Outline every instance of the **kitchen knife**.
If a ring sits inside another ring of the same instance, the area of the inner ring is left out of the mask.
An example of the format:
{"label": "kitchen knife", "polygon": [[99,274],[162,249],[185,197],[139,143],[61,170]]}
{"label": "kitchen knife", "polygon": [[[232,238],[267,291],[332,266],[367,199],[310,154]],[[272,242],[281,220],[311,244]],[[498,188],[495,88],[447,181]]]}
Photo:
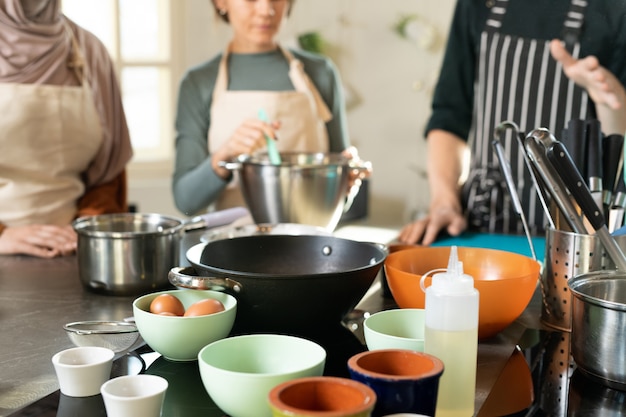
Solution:
{"label": "kitchen knife", "polygon": [[565,218],[565,220],[573,232],[586,235],[587,231],[583,221],[573,204],[567,191],[567,188],[551,163],[547,160],[546,153],[547,146],[556,141],[547,129],[543,128],[539,128],[530,132],[524,141],[524,146],[530,159],[535,167],[553,200]]}
{"label": "kitchen knife", "polygon": [[615,189],[618,183],[617,179],[622,177],[621,172],[618,176],[622,159],[622,150],[624,138],[623,135],[615,134],[607,135],[603,140],[602,158],[603,162],[603,177],[602,181],[603,187],[603,204],[609,209],[611,208]]}
{"label": "kitchen knife", "polygon": [[601,209],[597,205],[583,179],[571,158],[565,147],[562,143],[555,141],[547,150],[546,154],[549,161],[558,173],[566,187],[582,210],[584,215],[592,226],[605,249],[619,270],[626,271],[626,257],[619,246],[610,234],[607,228],[604,216]]}
{"label": "kitchen knife", "polygon": [[588,188],[596,204],[604,213],[603,194],[603,187],[602,180],[603,176],[602,163],[602,134],[600,122],[595,119],[586,121],[587,154],[586,175]]}
{"label": "kitchen knife", "polygon": [[572,119],[568,121],[567,128],[567,133],[563,139],[563,143],[570,152],[570,155],[575,164],[581,171],[584,170],[586,146],[586,136],[585,132],[586,126],[585,121],[580,119]]}
{"label": "kitchen knife", "polygon": [[624,216],[626,208],[626,183],[624,179],[624,170],[620,168],[618,174],[619,174],[615,190],[614,198],[613,198],[609,212],[609,219],[608,224],[609,232],[613,233],[616,230],[622,227],[624,223]]}

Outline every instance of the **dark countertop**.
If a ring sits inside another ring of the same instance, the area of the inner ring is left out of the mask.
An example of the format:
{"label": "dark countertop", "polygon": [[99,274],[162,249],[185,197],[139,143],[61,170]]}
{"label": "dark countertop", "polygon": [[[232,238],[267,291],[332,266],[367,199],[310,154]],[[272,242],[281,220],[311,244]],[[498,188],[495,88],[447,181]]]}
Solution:
{"label": "dark countertop", "polygon": [[57,390],[58,384],[50,358],[57,352],[73,346],[63,329],[65,323],[82,320],[121,320],[132,315],[132,297],[114,297],[93,294],[83,290],[78,278],[77,260],[75,256],[48,260],[21,256],[0,256],[0,361],[0,415],[6,415]]}
{"label": "dark countertop", "polygon": [[[54,407],[59,404],[58,385],[50,359],[54,353],[73,346],[63,329],[65,323],[81,320],[121,320],[132,315],[132,300],[136,297],[118,297],[93,294],[83,289],[78,278],[77,259],[72,257],[47,260],[17,256],[0,256],[0,327],[2,335],[0,339],[0,416],[39,416],[55,414],[23,413],[17,410],[31,408],[30,404],[39,402],[44,397],[52,395]],[[519,319],[494,338],[479,344],[476,400],[476,415],[481,416],[501,399],[492,397],[502,392],[494,388],[505,383],[498,379],[504,374],[514,351],[522,351],[533,373],[539,375],[534,387],[535,401],[526,415],[581,415],[599,415],[592,413],[561,413],[540,411],[551,408],[546,403],[552,398],[561,410],[568,401],[568,390],[557,384],[550,384],[561,392],[555,398],[542,384],[546,369],[552,373],[548,366],[538,367],[537,363],[545,365],[546,344],[538,341],[557,337],[557,345],[563,341],[561,333],[552,331],[540,322],[541,295],[538,289],[533,300]],[[396,306],[392,299],[383,296],[381,281],[377,280],[368,293],[357,307],[359,311],[373,312]],[[609,407],[620,392],[608,392],[602,387],[583,380],[582,385],[585,392],[596,388],[599,407],[595,402],[592,408]],[[569,382],[569,376],[576,376],[572,366],[566,360],[564,371],[567,375],[565,380]],[[354,321],[356,338],[362,335],[358,313]],[[171,370],[172,364],[166,362],[159,367]],[[197,366],[186,366],[188,372],[196,372]],[[573,396],[574,403],[585,402]],[[569,390],[570,397],[576,394],[575,390]]]}

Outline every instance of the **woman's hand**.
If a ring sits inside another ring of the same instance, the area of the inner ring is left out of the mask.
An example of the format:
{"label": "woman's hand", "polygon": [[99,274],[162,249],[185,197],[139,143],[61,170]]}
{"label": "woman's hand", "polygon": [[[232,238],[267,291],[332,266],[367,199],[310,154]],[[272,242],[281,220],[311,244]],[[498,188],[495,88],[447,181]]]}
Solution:
{"label": "woman's hand", "polygon": [[619,80],[609,71],[601,65],[595,56],[590,56],[580,59],[576,59],[570,55],[560,40],[553,40],[550,45],[551,52],[554,59],[561,63],[566,76],[587,91],[591,99],[598,105],[605,105],[614,110],[621,109],[624,105],[624,97],[625,99],[624,89]]}
{"label": "woman's hand", "polygon": [[212,166],[215,172],[221,177],[225,179],[229,178],[231,174],[229,170],[219,166],[220,162],[230,160],[244,154],[250,155],[258,150],[266,147],[265,135],[276,140],[277,137],[276,132],[280,127],[280,122],[275,121],[268,124],[256,119],[247,119],[239,126],[228,140],[218,149],[212,153]]}
{"label": "woman's hand", "polygon": [[458,204],[439,204],[435,201],[431,206],[429,214],[404,226],[401,231],[398,237],[398,242],[409,244],[417,243],[425,245],[430,245],[435,241],[439,233],[445,229],[451,236],[456,236],[462,233],[467,227],[467,222]]}
{"label": "woman's hand", "polygon": [[457,236],[467,228],[467,221],[463,214],[460,192],[460,180],[463,169],[464,156],[467,150],[467,144],[459,137],[449,132],[437,129],[429,131],[427,139],[428,153],[427,166],[429,186],[431,198],[428,215],[404,226],[397,239],[402,243],[420,243],[424,245],[429,245],[435,241],[441,230],[446,230],[451,236]]}
{"label": "woman's hand", "polygon": [[75,253],[77,245],[77,236],[71,225],[63,226],[35,224],[31,225],[6,227],[0,236],[0,254],[12,255],[21,254],[29,255],[44,258],[50,258],[69,255]]}
{"label": "woman's hand", "polygon": [[362,161],[359,157],[357,147],[351,146],[342,151],[342,156],[348,159],[352,162],[359,162],[359,168],[351,168],[348,174],[347,198],[346,207],[349,208],[360,191],[360,187],[363,179],[371,177],[372,169],[371,163]]}
{"label": "woman's hand", "polygon": [[[371,164],[367,162],[363,162],[361,168],[355,168],[350,170],[349,177],[349,189],[354,185],[360,185],[362,180],[371,176],[373,170]],[[342,151],[343,156],[351,161],[356,162],[362,162],[359,156],[357,148],[353,146],[351,146]]]}

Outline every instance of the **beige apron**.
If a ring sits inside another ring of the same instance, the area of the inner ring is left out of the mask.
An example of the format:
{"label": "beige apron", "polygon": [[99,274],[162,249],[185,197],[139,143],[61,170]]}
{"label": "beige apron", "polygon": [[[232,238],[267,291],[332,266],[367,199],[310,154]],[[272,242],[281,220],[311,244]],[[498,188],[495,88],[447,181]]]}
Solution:
{"label": "beige apron", "polygon": [[[0,192],[0,221],[10,226],[39,223],[63,225],[71,223],[75,216],[77,199],[84,193],[84,185],[81,176],[95,156],[102,142],[102,130],[90,88],[84,76],[80,86],[64,86],[6,83],[0,83]],[[79,52],[74,41],[75,52]]]}
{"label": "beige apron", "polygon": [[[331,119],[332,115],[315,87],[306,74],[300,61],[294,58],[290,51],[280,48],[290,65],[289,76],[296,90],[290,91],[228,91],[228,78],[227,61],[230,50],[230,46],[221,59],[213,95],[210,112],[211,122],[208,134],[209,153],[226,142],[245,119],[258,117],[258,109],[264,109],[270,120],[279,120],[281,125],[278,135],[279,139],[276,143],[279,151],[314,152],[328,152],[328,139],[325,123]],[[235,177],[215,204],[216,210],[245,205],[237,180]]]}

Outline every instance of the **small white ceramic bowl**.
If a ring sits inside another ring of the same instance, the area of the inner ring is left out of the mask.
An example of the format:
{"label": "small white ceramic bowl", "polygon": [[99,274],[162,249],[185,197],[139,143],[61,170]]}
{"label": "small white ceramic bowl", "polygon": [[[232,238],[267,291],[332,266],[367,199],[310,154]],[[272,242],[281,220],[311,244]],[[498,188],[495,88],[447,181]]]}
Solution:
{"label": "small white ceramic bowl", "polygon": [[383,311],[373,314],[366,318],[363,324],[364,336],[368,350],[395,349],[406,349],[420,352],[424,351],[425,309],[393,309]]}
{"label": "small white ceramic bowl", "polygon": [[166,391],[168,387],[168,381],[164,378],[156,375],[140,374],[139,375],[123,376],[111,379],[101,386],[101,392],[108,417],[157,417],[161,415],[162,408]]}
{"label": "small white ceramic bowl", "polygon": [[112,350],[107,348],[94,346],[82,346],[67,349],[57,353],[52,357],[52,361],[59,384],[61,392],[66,395],[72,397],[86,397],[96,395],[100,392],[100,386],[109,379],[111,371],[113,359],[115,354]]}
{"label": "small white ceramic bowl", "polygon": [[203,384],[211,398],[219,408],[231,417],[271,417],[271,411],[268,400],[268,395],[272,388],[284,382],[297,378],[319,376],[323,374],[326,358],[326,352],[321,346],[309,340],[293,336],[273,334],[252,334],[226,338],[210,344],[202,349],[198,356],[199,369]]}

